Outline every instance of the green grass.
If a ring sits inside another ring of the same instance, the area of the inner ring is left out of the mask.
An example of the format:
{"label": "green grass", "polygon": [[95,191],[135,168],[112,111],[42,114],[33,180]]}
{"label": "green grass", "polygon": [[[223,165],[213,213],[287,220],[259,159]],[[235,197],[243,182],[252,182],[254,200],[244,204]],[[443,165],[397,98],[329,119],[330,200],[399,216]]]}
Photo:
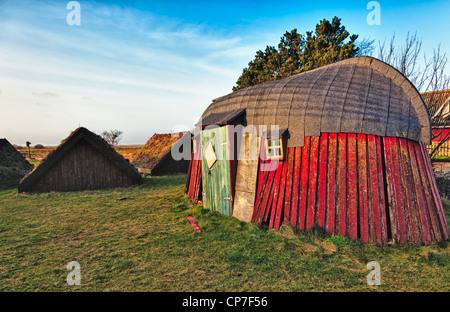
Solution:
{"label": "green grass", "polygon": [[[302,234],[295,233],[290,227],[284,226],[279,230],[271,230],[214,213],[193,204],[183,194],[185,175],[145,178],[145,184],[133,188],[83,192],[22,195],[13,188],[0,189],[0,291],[450,291],[450,248],[447,242],[432,244],[428,246],[387,246],[382,248],[371,244],[361,244],[339,236],[327,237],[317,228]],[[368,286],[366,282],[367,271],[366,266],[369,261],[378,261],[381,266],[381,286]],[[70,286],[66,284],[67,263],[77,260],[81,266],[81,286]],[[198,235],[185,217],[192,214],[203,232]]]}

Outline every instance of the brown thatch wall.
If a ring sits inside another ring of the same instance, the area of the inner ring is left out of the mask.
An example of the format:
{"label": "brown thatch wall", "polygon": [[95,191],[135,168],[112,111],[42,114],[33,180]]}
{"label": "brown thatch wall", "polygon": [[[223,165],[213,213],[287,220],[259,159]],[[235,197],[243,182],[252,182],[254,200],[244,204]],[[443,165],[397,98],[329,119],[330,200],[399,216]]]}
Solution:
{"label": "brown thatch wall", "polygon": [[6,139],[0,139],[0,184],[10,183],[14,181],[17,182],[33,169],[33,165],[30,164]]}

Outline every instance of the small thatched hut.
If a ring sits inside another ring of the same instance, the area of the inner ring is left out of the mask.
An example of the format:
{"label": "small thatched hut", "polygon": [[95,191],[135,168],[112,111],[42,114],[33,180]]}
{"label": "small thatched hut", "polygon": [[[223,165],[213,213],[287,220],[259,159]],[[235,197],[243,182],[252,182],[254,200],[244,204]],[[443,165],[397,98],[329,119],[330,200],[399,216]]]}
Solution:
{"label": "small thatched hut", "polygon": [[130,162],[117,153],[110,145],[99,136],[83,127],[80,127],[73,132],[57,149],[52,152],[31,172],[23,178],[18,187],[19,192],[76,191],[102,189],[120,187],[127,187],[138,184],[142,184],[143,180],[141,176]]}
{"label": "small thatched hut", "polygon": [[[421,96],[411,82],[394,68],[372,57],[356,57],[286,78],[242,89],[217,99],[205,110],[196,132],[192,164],[185,191],[193,201],[201,200],[205,207],[245,221],[251,221],[277,228],[285,222],[302,231],[310,229],[316,224],[330,235],[338,234],[356,240],[384,245],[390,240],[402,245],[407,243],[424,244],[449,238],[449,231],[426,146],[431,142],[431,127],[429,114]],[[270,131],[276,125],[280,131]],[[246,157],[252,153],[258,157]]]}
{"label": "small thatched hut", "polygon": [[0,184],[4,184],[17,183],[21,179],[28,173],[33,169],[33,165],[28,162],[23,156],[20,152],[19,152],[11,145],[7,139],[0,139]]}
{"label": "small thatched hut", "polygon": [[133,159],[132,163],[136,166],[139,172],[156,176],[183,173],[187,173],[189,168],[189,159],[183,159],[177,160],[172,157],[171,149],[176,149],[181,153],[183,152],[179,150],[186,146],[191,146],[192,134],[189,132],[180,132],[178,133],[158,134],[156,133],[150,138],[142,149]]}

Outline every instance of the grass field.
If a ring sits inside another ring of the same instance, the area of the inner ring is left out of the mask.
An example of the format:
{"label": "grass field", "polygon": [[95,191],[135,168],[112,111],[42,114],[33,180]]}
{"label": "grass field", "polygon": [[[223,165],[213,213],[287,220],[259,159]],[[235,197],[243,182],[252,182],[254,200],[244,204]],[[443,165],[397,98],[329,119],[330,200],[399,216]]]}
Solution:
{"label": "grass field", "polygon": [[[283,227],[280,231],[270,230],[211,212],[191,203],[183,194],[185,175],[146,178],[143,185],[127,189],[27,195],[18,194],[15,188],[0,189],[0,291],[446,291],[450,291],[450,248],[447,241],[426,246],[388,246],[381,248],[371,244],[360,244],[339,236],[328,238],[317,229],[303,234],[294,233],[289,227]],[[369,261],[378,261],[381,266],[381,286],[367,286],[366,277],[370,270],[365,268]],[[81,286],[70,286],[66,283],[67,263],[77,261],[81,266]],[[192,214],[202,229],[202,234],[197,234],[185,217]]]}

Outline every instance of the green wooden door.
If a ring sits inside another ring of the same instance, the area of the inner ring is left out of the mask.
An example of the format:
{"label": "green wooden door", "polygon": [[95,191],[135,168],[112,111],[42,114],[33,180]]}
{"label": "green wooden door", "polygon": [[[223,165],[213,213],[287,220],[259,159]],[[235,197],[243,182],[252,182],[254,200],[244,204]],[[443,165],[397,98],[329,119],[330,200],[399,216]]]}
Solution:
{"label": "green wooden door", "polygon": [[201,132],[202,151],[202,175],[203,203],[204,207],[221,213],[228,216],[232,215],[232,202],[231,193],[230,170],[229,151],[228,126],[224,126],[211,129],[206,129]]}

